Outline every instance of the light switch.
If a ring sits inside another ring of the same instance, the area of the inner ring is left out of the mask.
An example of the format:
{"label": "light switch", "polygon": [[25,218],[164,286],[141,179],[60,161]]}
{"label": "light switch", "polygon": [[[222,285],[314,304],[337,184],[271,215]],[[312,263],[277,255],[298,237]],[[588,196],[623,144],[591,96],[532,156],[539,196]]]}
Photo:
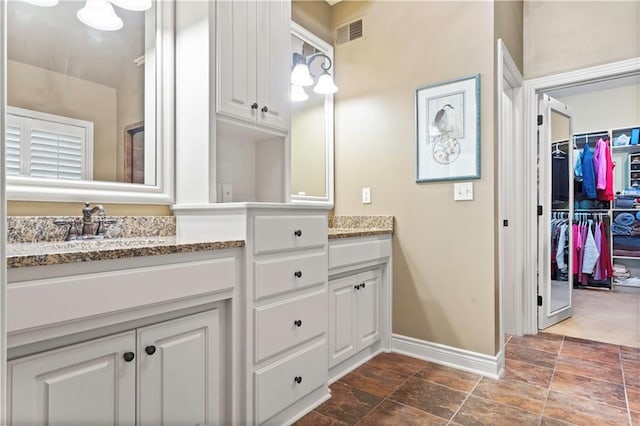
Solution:
{"label": "light switch", "polygon": [[365,204],[370,204],[371,202],[371,193],[370,188],[362,188],[362,203]]}
{"label": "light switch", "polygon": [[473,182],[467,182],[463,183],[454,183],[454,201],[466,201],[473,200]]}

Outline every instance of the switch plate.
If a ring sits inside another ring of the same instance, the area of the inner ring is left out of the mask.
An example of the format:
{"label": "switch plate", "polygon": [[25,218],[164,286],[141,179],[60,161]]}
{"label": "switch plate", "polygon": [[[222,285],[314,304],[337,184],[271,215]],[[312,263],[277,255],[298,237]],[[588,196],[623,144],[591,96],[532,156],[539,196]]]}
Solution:
{"label": "switch plate", "polygon": [[473,200],[473,182],[467,182],[463,183],[454,183],[454,201],[468,201]]}
{"label": "switch plate", "polygon": [[362,188],[362,203],[365,204],[370,204],[371,202],[371,192],[370,188]]}

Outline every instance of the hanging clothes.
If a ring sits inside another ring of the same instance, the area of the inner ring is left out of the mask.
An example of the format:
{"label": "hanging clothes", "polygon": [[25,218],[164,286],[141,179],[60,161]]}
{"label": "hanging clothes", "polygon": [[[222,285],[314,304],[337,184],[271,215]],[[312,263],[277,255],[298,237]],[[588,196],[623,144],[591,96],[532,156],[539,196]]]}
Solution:
{"label": "hanging clothes", "polygon": [[583,151],[581,157],[582,170],[583,178],[583,194],[586,198],[590,199],[594,199],[597,197],[596,184],[595,168],[594,167],[593,155],[589,146],[585,141]]}
{"label": "hanging clothes", "polygon": [[600,224],[601,239],[600,254],[600,261],[601,279],[605,280],[613,278],[613,267],[609,249],[609,243],[607,237],[608,232],[604,221],[601,221]]}
{"label": "hanging clothes", "polygon": [[612,159],[610,145],[608,140],[598,139],[596,151],[600,152],[599,156],[600,160],[597,170],[597,199],[603,201],[610,201],[614,199],[613,176],[613,170],[615,166]]}
{"label": "hanging clothes", "polygon": [[559,150],[552,152],[552,203],[562,201],[569,201],[569,186],[570,182],[569,177],[569,158],[567,154]]}

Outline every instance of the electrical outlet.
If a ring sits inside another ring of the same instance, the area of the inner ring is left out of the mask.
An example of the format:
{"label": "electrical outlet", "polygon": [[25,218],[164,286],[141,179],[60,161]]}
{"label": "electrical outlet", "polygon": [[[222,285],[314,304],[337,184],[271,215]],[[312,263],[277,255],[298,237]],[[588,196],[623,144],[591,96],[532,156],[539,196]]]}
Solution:
{"label": "electrical outlet", "polygon": [[365,204],[370,204],[371,202],[371,192],[370,188],[362,188],[362,203]]}
{"label": "electrical outlet", "polygon": [[473,182],[466,182],[464,183],[458,183],[454,184],[454,201],[468,201],[473,200]]}

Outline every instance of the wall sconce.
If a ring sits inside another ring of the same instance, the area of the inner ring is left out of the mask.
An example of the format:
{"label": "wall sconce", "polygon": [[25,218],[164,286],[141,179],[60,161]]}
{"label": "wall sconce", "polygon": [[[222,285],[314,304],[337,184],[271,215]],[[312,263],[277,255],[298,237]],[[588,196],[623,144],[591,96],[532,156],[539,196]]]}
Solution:
{"label": "wall sconce", "polygon": [[[296,102],[307,100],[308,96],[305,91],[304,87],[313,85],[316,78],[315,85],[313,89],[315,93],[326,95],[327,94],[332,94],[338,91],[338,87],[334,83],[333,79],[329,71],[332,66],[331,58],[322,53],[318,53],[311,55],[306,59],[304,55],[294,52],[293,55],[293,67],[291,75],[291,101]],[[310,71],[310,64],[317,58],[324,58],[328,64],[324,63],[321,64],[322,72],[319,76],[312,75]]]}
{"label": "wall sconce", "polygon": [[111,3],[105,0],[87,0],[85,6],[81,9],[77,11],[77,17],[80,21],[89,26],[104,31],[115,31],[121,29],[123,26],[123,21],[115,12]]}

